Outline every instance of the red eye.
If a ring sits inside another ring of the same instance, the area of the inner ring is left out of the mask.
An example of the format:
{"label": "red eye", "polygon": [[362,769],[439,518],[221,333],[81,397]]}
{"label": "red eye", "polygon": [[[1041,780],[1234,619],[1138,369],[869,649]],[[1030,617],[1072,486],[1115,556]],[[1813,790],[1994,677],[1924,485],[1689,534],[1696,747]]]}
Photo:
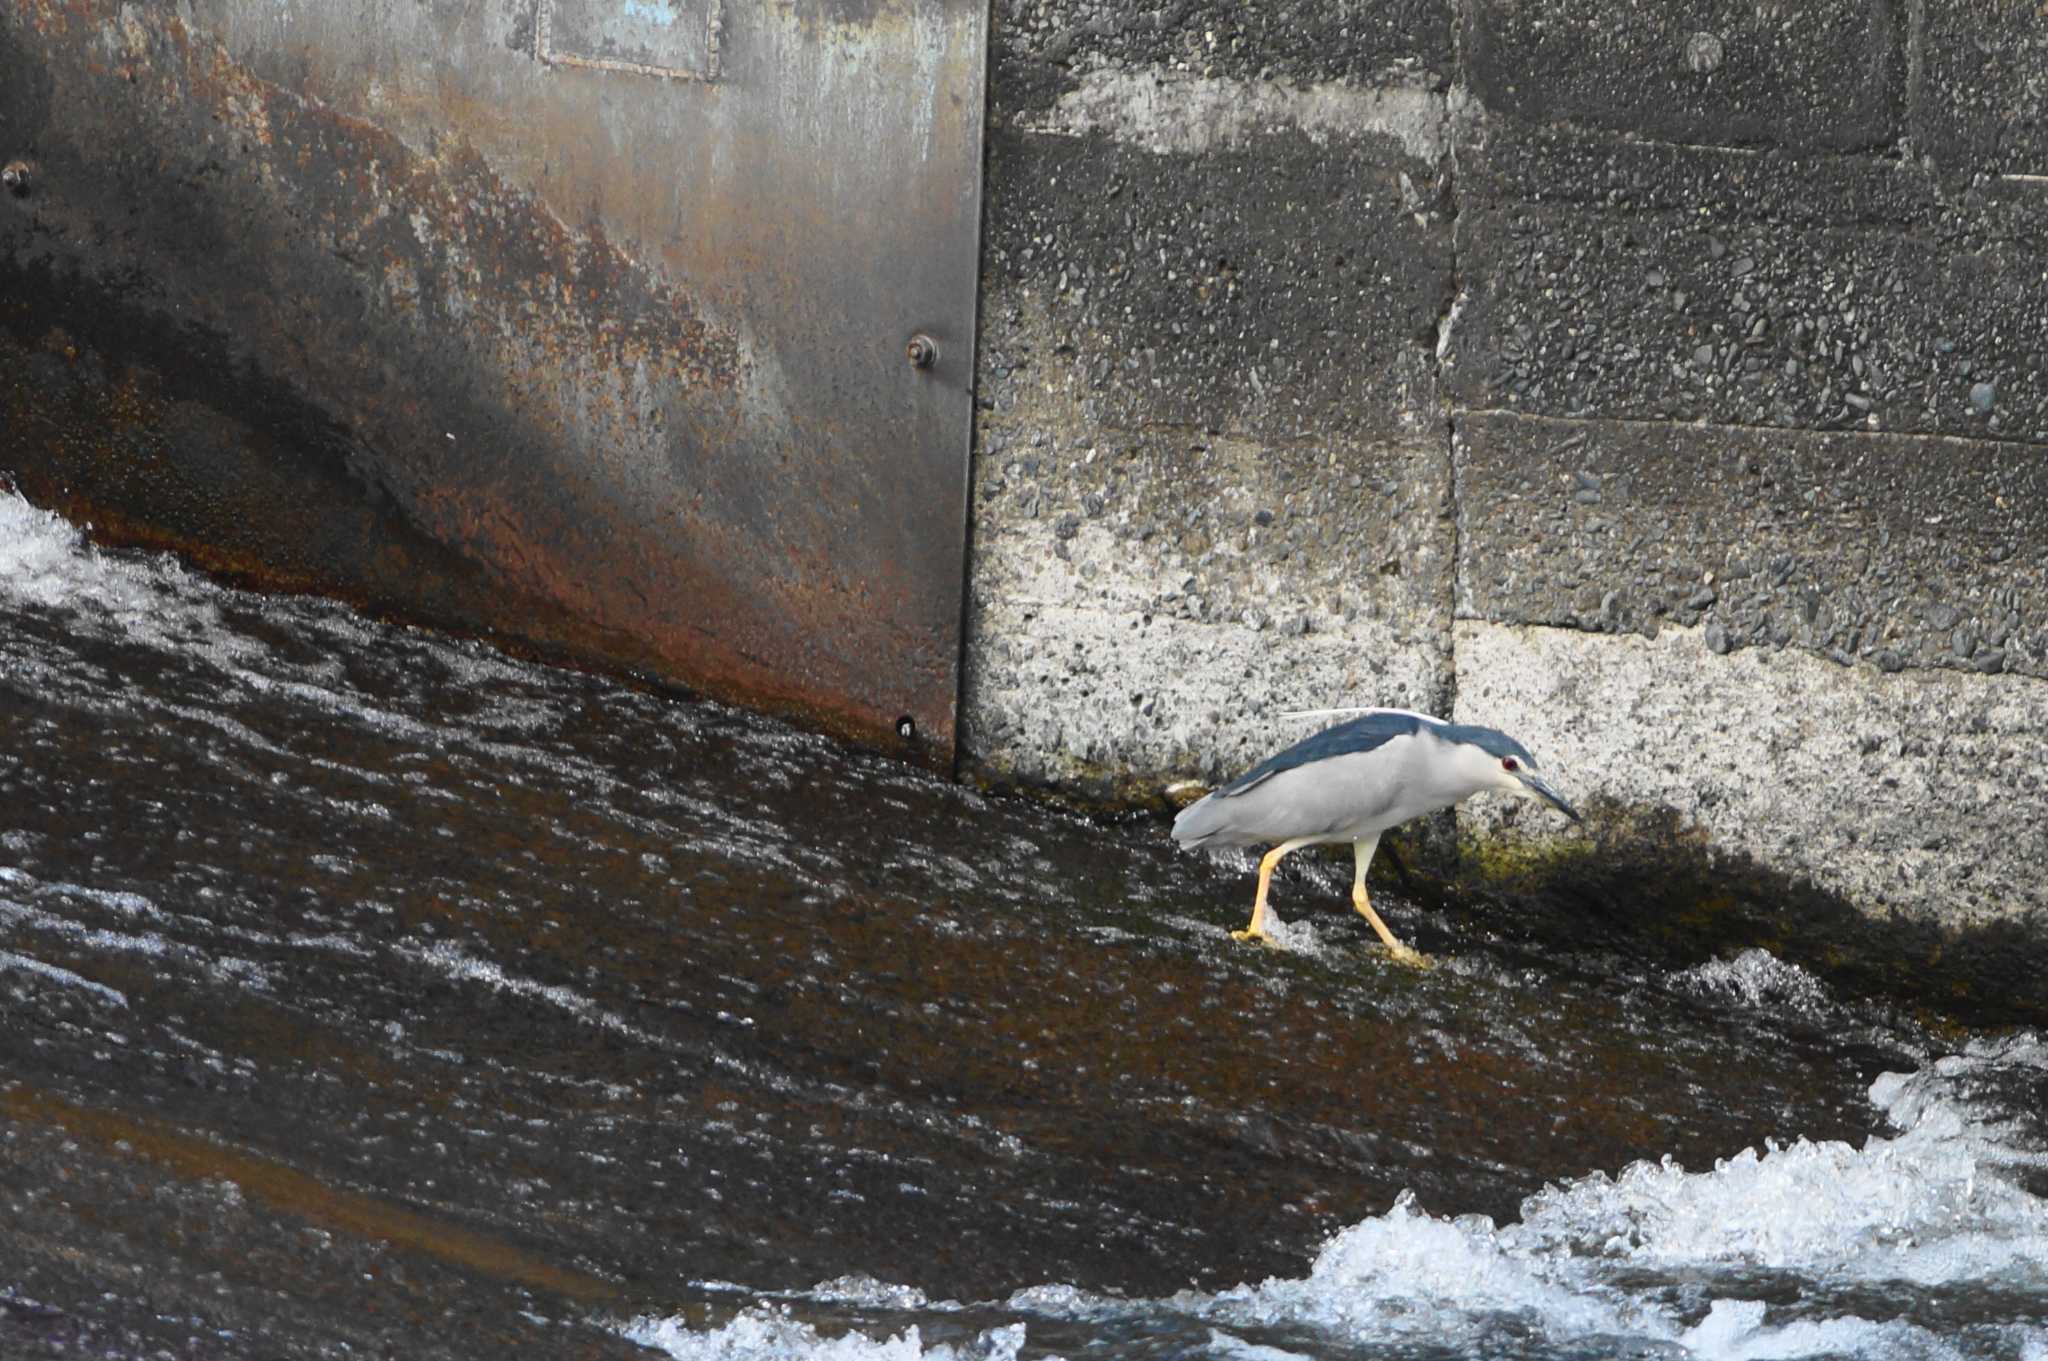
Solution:
{"label": "red eye", "polygon": [[1502,759],[1501,764],[1504,771],[1511,772],[1518,770],[1519,766],[1517,759],[1510,756]]}

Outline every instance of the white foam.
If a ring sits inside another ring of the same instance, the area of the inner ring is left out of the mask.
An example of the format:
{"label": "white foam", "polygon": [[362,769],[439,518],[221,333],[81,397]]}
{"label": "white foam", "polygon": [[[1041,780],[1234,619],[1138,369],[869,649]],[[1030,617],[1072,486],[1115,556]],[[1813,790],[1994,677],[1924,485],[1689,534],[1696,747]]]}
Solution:
{"label": "white foam", "polygon": [[1226,1361],[1314,1361],[1309,1354],[1251,1343],[1221,1330],[1210,1330],[1209,1347],[1211,1354]]}
{"label": "white foam", "polygon": [[79,531],[59,517],[31,506],[17,494],[0,490],[0,595],[31,606],[73,613],[88,626],[168,650],[195,651],[224,662],[234,654],[261,651],[252,641],[235,639],[221,627],[216,602],[221,592],[188,573],[169,556],[142,557],[104,553],[86,543]]}
{"label": "white foam", "polygon": [[923,1291],[911,1286],[886,1282],[864,1275],[849,1275],[819,1284],[803,1294],[805,1298],[871,1308],[885,1308],[903,1310],[933,1307]]}
{"label": "white foam", "polygon": [[35,974],[58,984],[88,992],[124,1008],[129,1005],[125,994],[108,986],[86,978],[74,972],[31,957],[0,950],[0,969],[9,969]]}
{"label": "white foam", "polygon": [[[1120,1338],[1156,1331],[1188,1341],[1172,1354],[1281,1361],[1300,1353],[1567,1356],[1647,1355],[1720,1361],[1819,1356],[1883,1361],[2048,1361],[2048,1203],[2027,1191],[2015,1171],[2044,1166],[2038,1111],[2022,1110],[2048,1066],[2048,1045],[2030,1034],[1979,1042],[1913,1073],[1879,1077],[1870,1095],[1898,1132],[1852,1144],[1803,1139],[1744,1152],[1696,1172],[1665,1159],[1567,1181],[1526,1200],[1519,1223],[1427,1214],[1412,1196],[1328,1239],[1306,1275],[1143,1301],[1055,1284],[1030,1287],[987,1309],[1061,1324],[1065,1333],[1105,1324]],[[725,1329],[698,1333],[669,1320],[659,1345],[686,1357],[926,1357],[914,1328],[827,1340],[784,1315],[751,1311]],[[827,1282],[805,1296],[820,1306],[848,1300],[868,1310],[933,1309],[916,1290],[858,1279]],[[1948,1322],[1955,1299],[1974,1296],[1979,1321],[1960,1331]]]}
{"label": "white foam", "polygon": [[[18,868],[0,866],[0,884],[21,897],[0,896],[0,931],[12,934],[34,934],[67,940],[92,953],[144,955],[167,967],[198,972],[217,983],[252,991],[272,991],[277,983],[274,969],[254,960],[223,954],[176,937],[176,927],[191,920],[166,911],[146,896],[132,892],[100,889],[65,881],[42,881]],[[86,908],[167,927],[173,934],[148,929],[120,930],[80,918]],[[216,928],[224,935],[263,945],[277,944],[277,936],[241,927]]]}
{"label": "white foam", "polygon": [[617,1331],[629,1340],[667,1353],[679,1361],[1015,1361],[1026,1337],[1025,1324],[1010,1324],[988,1330],[966,1344],[923,1344],[918,1327],[913,1324],[892,1335],[878,1337],[855,1331],[832,1337],[791,1316],[785,1306],[761,1306],[745,1310],[722,1328],[698,1332],[680,1319],[643,1317],[621,1325]]}
{"label": "white foam", "polygon": [[[1521,1222],[1498,1228],[1484,1218],[1445,1220],[1418,1212],[1410,1200],[1331,1239],[1308,1276],[1227,1292],[1201,1309],[1243,1321],[1304,1323],[1362,1341],[1398,1336],[1418,1317],[1442,1330],[1447,1316],[1483,1333],[1487,1317],[1513,1316],[1550,1339],[1620,1336],[1680,1343],[1698,1356],[1754,1357],[1828,1354],[1900,1357],[1967,1355],[1912,1321],[1840,1317],[1773,1322],[1763,1302],[1717,1298],[1704,1318],[1689,1323],[1641,1279],[1720,1281],[1730,1289],[1759,1267],[1816,1281],[1951,1287],[1987,1284],[2048,1299],[2048,1205],[2009,1175],[2015,1165],[2040,1166],[2041,1152],[2012,1143],[2013,1128],[1975,1123],[1957,1103],[1961,1092],[2001,1068],[2048,1068],[2048,1049],[2030,1035],[1985,1044],[1911,1075],[1880,1078],[1872,1100],[1904,1127],[1896,1137],[1874,1137],[1861,1146],[1804,1140],[1744,1152],[1697,1173],[1666,1159],[1549,1188],[1525,1202]],[[2043,1337],[2020,1325],[2009,1340],[2039,1346]]]}
{"label": "white foam", "polygon": [[157,932],[124,933],[105,928],[90,928],[68,917],[7,899],[0,899],[0,926],[26,929],[74,940],[87,949],[102,952],[133,953],[162,958],[181,951]]}
{"label": "white foam", "polygon": [[[356,690],[334,654],[310,663],[297,654],[286,660],[266,642],[235,628],[223,605],[273,618],[286,614],[295,630],[326,633],[338,642],[337,656],[356,649],[377,630],[336,603],[296,597],[267,597],[225,588],[187,570],[169,554],[105,553],[86,542],[76,527],[0,489],[0,599],[68,614],[75,629],[156,649],[217,669],[231,686],[350,721],[394,739],[430,748],[443,744],[448,726],[427,723],[402,714]],[[253,749],[284,756],[280,748],[223,714],[139,694],[134,701],[183,719],[211,725]],[[498,662],[436,639],[422,644],[460,675],[494,678],[527,676],[515,663]],[[521,732],[547,721],[550,710],[546,704],[500,697],[492,701],[489,722]],[[529,763],[544,758],[528,749],[511,752]],[[389,642],[389,632],[375,632],[379,641]]]}
{"label": "white foam", "polygon": [[1716,1300],[1703,1320],[1678,1339],[1691,1355],[1704,1361],[1771,1361],[1812,1356],[1880,1357],[1893,1361],[1968,1361],[1969,1355],[1923,1327],[1896,1321],[1873,1322],[1853,1315],[1821,1321],[1794,1321],[1774,1327],[1767,1322],[1768,1308],[1759,1301]]}
{"label": "white foam", "polygon": [[1533,1197],[1510,1236],[1526,1251],[1558,1251],[1585,1258],[1660,1267],[1756,1267],[1941,1284],[2048,1251],[2048,1207],[2003,1177],[1965,1139],[1949,1138],[1924,1127],[1897,1140],[1873,1139],[1860,1151],[1840,1142],[1798,1142],[1760,1155],[1751,1149],[1698,1174],[1671,1162],[1635,1164],[1613,1179],[1601,1173]]}
{"label": "white foam", "polygon": [[583,1022],[656,1047],[668,1047],[663,1038],[634,1025],[572,989],[506,973],[498,964],[469,955],[450,943],[438,942],[426,946],[396,945],[393,953],[431,967],[454,980],[481,983],[495,990],[553,1005]]}
{"label": "white foam", "polygon": [[69,603],[76,591],[79,575],[78,563],[88,552],[78,532],[60,517],[32,506],[16,493],[0,489],[0,590],[21,602],[54,608]]}
{"label": "white foam", "polygon": [[1262,926],[1271,948],[1319,959],[1327,959],[1329,953],[1314,921],[1306,917],[1291,922],[1282,918],[1269,907]]}
{"label": "white foam", "polygon": [[1417,1210],[1412,1197],[1404,1194],[1386,1214],[1339,1232],[1323,1248],[1305,1279],[1274,1278],[1206,1299],[1185,1294],[1176,1301],[1206,1317],[1240,1326],[1306,1325],[1346,1337],[1375,1341],[1484,1332],[1492,1316],[1510,1315],[1540,1318],[1546,1331],[1576,1336],[1641,1330],[1644,1320],[1622,1300],[1579,1288],[1582,1282],[1552,1279],[1543,1261],[1519,1252],[1485,1217],[1438,1218]]}

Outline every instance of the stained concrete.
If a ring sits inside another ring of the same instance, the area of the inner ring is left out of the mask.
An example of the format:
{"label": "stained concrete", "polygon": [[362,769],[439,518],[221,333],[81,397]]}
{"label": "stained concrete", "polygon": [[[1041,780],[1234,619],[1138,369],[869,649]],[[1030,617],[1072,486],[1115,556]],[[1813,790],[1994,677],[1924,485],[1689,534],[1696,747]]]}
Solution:
{"label": "stained concrete", "polygon": [[1886,159],[1799,156],[1624,142],[1550,130],[1527,132],[1488,126],[1480,143],[1460,152],[1459,266],[1465,301],[1450,351],[1452,383],[1459,404],[1475,408],[1823,430],[1851,428],[2037,441],[2048,439],[2048,277],[2036,266],[2048,251],[2048,185],[2006,185],[1950,197],[1931,170]]}
{"label": "stained concrete", "polygon": [[1245,84],[1158,68],[1075,80],[1061,96],[993,118],[971,541],[962,766],[970,776],[1122,801],[1157,799],[1161,773],[1211,780],[1260,754],[1278,710],[1352,703],[1365,693],[1428,709],[1449,701],[1449,605],[1455,526],[1433,347],[1452,293],[1444,98],[1408,83],[1375,91]]}
{"label": "stained concrete", "polygon": [[1448,607],[1452,565],[1448,467],[1430,441],[1412,438],[1265,443],[1186,430],[1102,431],[1086,446],[1038,407],[1010,408],[985,424],[981,444],[992,466],[979,481],[971,579],[978,583],[964,715],[973,775],[1120,801],[1150,801],[1164,778],[1217,779],[1260,758],[1279,732],[1306,733],[1274,724],[1280,711],[1353,703],[1364,694],[1423,709],[1439,708],[1449,697]]}
{"label": "stained concrete", "polygon": [[1464,77],[1488,108],[1534,123],[1560,121],[1672,142],[1719,145],[1817,146],[1836,150],[1881,147],[1898,136],[1907,73],[1904,8],[1890,0],[1772,0],[1737,5],[1723,0],[1668,0],[1649,6],[1608,0],[1467,0],[1464,13]]}
{"label": "stained concrete", "polygon": [[1708,651],[1792,647],[1841,666],[1862,662],[1885,672],[1924,668],[2048,677],[2048,460],[2037,446],[1923,436],[1559,419],[1474,411],[1457,428],[1460,613],[1470,618],[1654,635],[1666,624],[1701,626]]}
{"label": "stained concrete", "polygon": [[1089,429],[1182,426],[1271,439],[1313,438],[1332,433],[1391,434],[1434,421],[1436,324],[1451,295],[1450,225],[1431,166],[1405,154],[1402,135],[1378,129],[1342,140],[1288,128],[1197,154],[1160,154],[1095,131],[1071,135],[1003,129],[991,136],[991,204],[985,244],[981,403],[1000,411],[1020,400],[1019,387],[1060,387],[1064,406]]}
{"label": "stained concrete", "polygon": [[1044,114],[1021,116],[1014,125],[1030,132],[1075,136],[1096,132],[1154,154],[1200,154],[1219,147],[1238,147],[1258,143],[1277,128],[1297,129],[1318,145],[1373,134],[1392,136],[1406,155],[1430,167],[1438,164],[1446,151],[1449,128],[1446,97],[1432,90],[1411,85],[1360,88],[1334,82],[1305,85],[1099,68],[1089,71]]}
{"label": "stained concrete", "polygon": [[999,0],[994,4],[991,54],[991,115],[998,119],[1051,102],[1091,67],[1160,72],[1294,85],[1336,82],[1363,87],[1397,83],[1441,88],[1455,65],[1452,0],[1384,0],[1369,4],[1329,4],[1324,0],[1283,0],[1254,7],[1220,0]]}
{"label": "stained concrete", "polygon": [[[1756,892],[1760,906],[1727,929],[1772,941],[1771,915],[1808,892],[1865,921],[1901,912],[1937,931],[2039,929],[2037,736],[2048,724],[2048,206],[2040,93],[2048,70],[2032,5],[1831,0],[1809,5],[1476,0],[1440,5],[1266,12],[1241,22],[1194,4],[1116,14],[1069,0],[1016,0],[996,8],[963,748],[965,774],[1127,804],[1178,800],[1307,730],[1287,709],[1377,702],[1451,713],[1516,732],[1598,809],[1599,852],[1645,870],[1617,892],[1648,901],[1671,837],[1752,877],[1683,891]],[[1558,819],[1480,806],[1462,819],[1468,882],[1515,848],[1570,852]]]}

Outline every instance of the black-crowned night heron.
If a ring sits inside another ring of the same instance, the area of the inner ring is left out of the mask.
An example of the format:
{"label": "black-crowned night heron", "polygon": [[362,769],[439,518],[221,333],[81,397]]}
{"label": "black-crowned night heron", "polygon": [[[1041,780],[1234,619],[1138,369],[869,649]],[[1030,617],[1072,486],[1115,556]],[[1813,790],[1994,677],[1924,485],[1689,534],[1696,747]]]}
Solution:
{"label": "black-crowned night heron", "polygon": [[1184,846],[1276,845],[1262,857],[1253,915],[1247,928],[1232,933],[1235,939],[1271,941],[1264,928],[1270,879],[1279,861],[1293,850],[1313,844],[1352,842],[1355,856],[1354,904],[1395,957],[1414,962],[1422,958],[1397,940],[1368,902],[1366,872],[1384,831],[1491,789],[1548,802],[1577,822],[1580,816],[1539,773],[1536,761],[1522,744],[1494,728],[1453,723],[1402,709],[1324,710],[1358,715],[1294,744],[1181,811],[1172,827],[1175,840]]}

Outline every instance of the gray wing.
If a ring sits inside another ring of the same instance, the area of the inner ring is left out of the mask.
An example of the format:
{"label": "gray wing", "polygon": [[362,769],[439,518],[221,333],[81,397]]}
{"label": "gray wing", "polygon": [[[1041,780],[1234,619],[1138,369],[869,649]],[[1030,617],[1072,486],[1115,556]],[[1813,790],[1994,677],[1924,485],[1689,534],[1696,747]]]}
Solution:
{"label": "gray wing", "polygon": [[1232,845],[1271,844],[1307,836],[1346,840],[1391,826],[1413,815],[1402,807],[1403,776],[1423,739],[1412,734],[1388,739],[1367,750],[1344,752],[1309,762],[1257,773],[1211,794],[1179,813],[1172,834],[1183,845]]}
{"label": "gray wing", "polygon": [[1441,720],[1402,709],[1374,709],[1363,711],[1359,717],[1312,734],[1262,762],[1215,792],[1224,796],[1241,795],[1283,771],[1318,763],[1346,753],[1371,751],[1396,738],[1446,726]]}

